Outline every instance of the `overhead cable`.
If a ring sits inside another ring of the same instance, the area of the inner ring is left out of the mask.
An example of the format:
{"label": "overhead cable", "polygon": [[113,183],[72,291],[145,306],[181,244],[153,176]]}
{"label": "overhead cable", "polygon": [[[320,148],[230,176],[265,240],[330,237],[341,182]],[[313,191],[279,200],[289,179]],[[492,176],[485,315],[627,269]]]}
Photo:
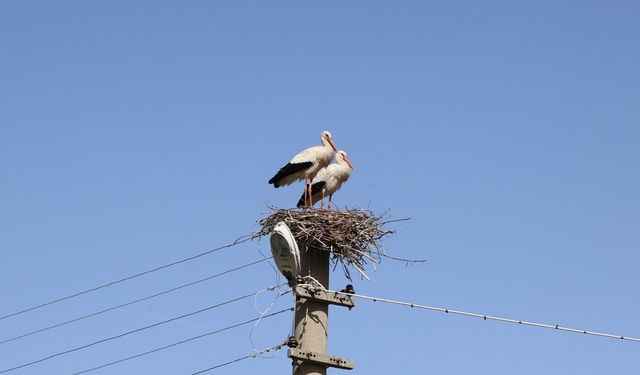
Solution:
{"label": "overhead cable", "polygon": [[0,316],[0,320],[2,320],[29,312],[38,309],[57,303],[99,290],[105,288],[127,281],[167,268],[205,256],[223,249],[229,248],[252,239],[254,235],[246,235],[240,237],[233,242],[192,256],[175,261],[122,278],[109,282],[81,291],[27,308],[2,316]]}
{"label": "overhead cable", "polygon": [[[380,302],[399,305],[419,309],[442,312],[449,314],[454,314],[463,316],[479,318],[485,320],[491,320],[500,322],[524,325],[541,328],[546,328],[566,332],[576,333],[595,336],[635,342],[640,342],[640,338],[633,337],[629,336],[597,332],[588,330],[565,327],[558,324],[551,324],[539,323],[515,319],[494,316],[483,314],[445,308],[393,300],[389,299],[357,294],[344,294],[347,296],[352,296],[376,302]],[[344,293],[327,290],[327,293],[343,294]]]}
{"label": "overhead cable", "polygon": [[280,349],[287,344],[288,340],[285,341],[277,345],[258,351],[256,351],[252,354],[248,355],[226,362],[201,370],[191,374],[192,375],[197,375],[223,367],[251,358],[254,358],[268,352],[275,351]]}
{"label": "overhead cable", "polygon": [[[256,292],[250,293],[213,305],[185,314],[149,325],[132,330],[116,335],[105,338],[83,345],[59,352],[49,355],[45,357],[10,368],[0,371],[0,374],[8,372],[29,366],[49,360],[53,358],[74,352],[109,341],[113,340],[165,324],[187,317],[192,316],[207,311],[241,300],[254,296]],[[281,285],[269,288],[266,288],[273,290]]]}
{"label": "overhead cable", "polygon": [[269,260],[271,258],[265,258],[246,264],[197,280],[169,289],[147,296],[114,306],[92,313],[36,330],[0,341],[0,345],[23,338],[60,327],[86,319],[100,315],[111,311],[160,296],[166,294],[216,278],[235,271]]}
{"label": "overhead cable", "polygon": [[[238,327],[256,322],[259,318],[255,318],[243,322],[228,326],[218,330],[212,331],[167,345],[137,354],[88,369],[77,372],[71,375],[78,375],[90,372],[107,367],[127,361],[173,347],[208,336],[216,334]],[[262,319],[268,318],[289,311],[293,311],[293,308],[287,308],[264,316]]]}

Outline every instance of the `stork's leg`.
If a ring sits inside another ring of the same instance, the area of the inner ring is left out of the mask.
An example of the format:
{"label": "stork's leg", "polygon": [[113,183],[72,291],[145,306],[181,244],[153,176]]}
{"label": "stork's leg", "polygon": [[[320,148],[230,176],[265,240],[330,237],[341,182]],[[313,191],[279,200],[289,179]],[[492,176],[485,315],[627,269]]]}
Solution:
{"label": "stork's leg", "polygon": [[332,196],[332,195],[329,196],[328,205],[328,209],[331,210]]}
{"label": "stork's leg", "polygon": [[313,203],[312,199],[312,195],[311,180],[307,186],[308,202],[307,207],[310,208],[312,207]]}
{"label": "stork's leg", "polygon": [[304,194],[305,198],[304,203],[304,208],[308,208],[309,206],[310,199],[309,192],[309,187],[310,183],[308,179],[305,179],[305,189]]}
{"label": "stork's leg", "polygon": [[323,188],[322,190],[322,194],[321,205],[321,209],[324,209],[324,203],[325,193]]}
{"label": "stork's leg", "polygon": [[303,208],[307,208],[308,206],[308,179],[305,178],[304,183],[304,203]]}

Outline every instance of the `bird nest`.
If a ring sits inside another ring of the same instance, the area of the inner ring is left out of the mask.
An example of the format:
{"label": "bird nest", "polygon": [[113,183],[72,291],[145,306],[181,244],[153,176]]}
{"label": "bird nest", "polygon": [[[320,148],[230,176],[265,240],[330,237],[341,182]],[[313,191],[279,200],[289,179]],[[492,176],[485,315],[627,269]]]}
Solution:
{"label": "bird nest", "polygon": [[380,263],[383,253],[380,240],[386,236],[393,234],[393,230],[385,230],[383,227],[390,214],[375,215],[371,211],[362,209],[329,210],[319,209],[307,209],[303,210],[289,209],[280,209],[270,205],[271,213],[257,222],[261,229],[255,234],[255,238],[271,234],[272,230],[279,221],[285,222],[296,239],[301,250],[305,252],[307,248],[315,248],[330,252],[333,269],[341,265],[347,278],[351,280],[350,267],[356,270],[365,278],[369,279],[365,272],[366,265],[371,263],[374,268],[376,264]]}

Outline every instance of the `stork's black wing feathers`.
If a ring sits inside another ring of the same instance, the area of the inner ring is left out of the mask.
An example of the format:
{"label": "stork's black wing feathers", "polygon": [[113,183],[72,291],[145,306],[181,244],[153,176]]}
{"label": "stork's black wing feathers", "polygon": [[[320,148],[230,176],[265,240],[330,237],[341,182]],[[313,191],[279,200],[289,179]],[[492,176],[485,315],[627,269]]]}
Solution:
{"label": "stork's black wing feathers", "polygon": [[314,162],[310,162],[294,163],[295,164],[289,163],[287,164],[278,171],[268,182],[269,184],[273,184],[276,189],[281,186],[279,183],[283,178],[304,170],[312,166]]}
{"label": "stork's black wing feathers", "polygon": [[[311,194],[312,196],[322,191],[326,185],[326,181],[321,181],[314,183],[311,187]],[[297,204],[298,209],[299,208],[304,206],[304,192]]]}

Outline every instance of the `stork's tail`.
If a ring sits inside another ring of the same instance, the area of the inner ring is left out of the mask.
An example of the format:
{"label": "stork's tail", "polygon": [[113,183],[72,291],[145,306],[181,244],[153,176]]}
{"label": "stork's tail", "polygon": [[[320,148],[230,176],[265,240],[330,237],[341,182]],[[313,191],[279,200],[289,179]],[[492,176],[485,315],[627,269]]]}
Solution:
{"label": "stork's tail", "polygon": [[[300,163],[288,163],[277,172],[268,182],[269,184],[273,184],[276,189],[281,186],[290,184],[292,181],[290,176],[295,175],[295,174],[311,167],[314,164],[311,162],[304,162]],[[289,176],[289,181],[286,180]]]}
{"label": "stork's tail", "polygon": [[297,203],[296,207],[299,208],[303,207],[305,202],[304,201],[305,194],[303,192],[303,194]]}
{"label": "stork's tail", "polygon": [[281,186],[278,183],[277,179],[276,181],[276,176],[272,177],[268,182],[270,184],[274,184],[272,185],[276,188],[278,188]]}

